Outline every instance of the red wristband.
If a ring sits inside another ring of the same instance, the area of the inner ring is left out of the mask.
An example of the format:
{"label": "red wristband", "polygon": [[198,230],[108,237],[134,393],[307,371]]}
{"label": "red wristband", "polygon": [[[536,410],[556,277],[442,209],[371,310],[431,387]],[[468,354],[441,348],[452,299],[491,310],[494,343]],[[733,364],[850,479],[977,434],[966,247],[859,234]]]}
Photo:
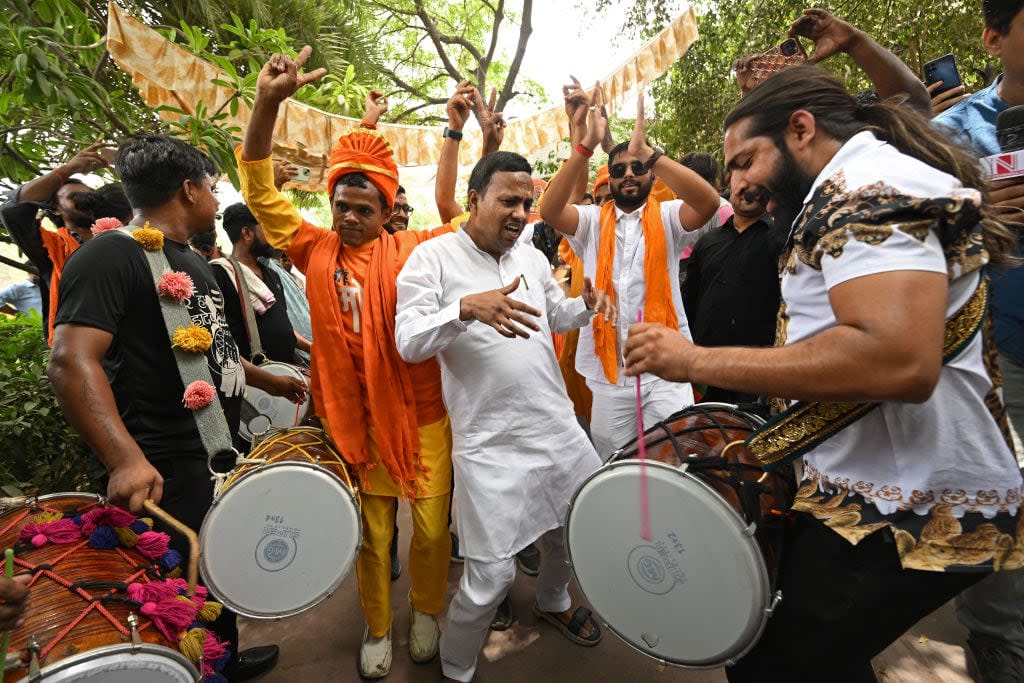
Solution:
{"label": "red wristband", "polygon": [[61,180],[62,184],[67,184],[69,177],[62,169],[62,167],[57,167],[52,170]]}
{"label": "red wristband", "polygon": [[361,127],[369,129],[376,130],[377,128],[377,123],[372,122],[365,118],[363,118],[360,123]]}
{"label": "red wristband", "polygon": [[574,146],[574,150],[586,158],[591,158],[595,151],[586,147],[581,144],[577,144]]}

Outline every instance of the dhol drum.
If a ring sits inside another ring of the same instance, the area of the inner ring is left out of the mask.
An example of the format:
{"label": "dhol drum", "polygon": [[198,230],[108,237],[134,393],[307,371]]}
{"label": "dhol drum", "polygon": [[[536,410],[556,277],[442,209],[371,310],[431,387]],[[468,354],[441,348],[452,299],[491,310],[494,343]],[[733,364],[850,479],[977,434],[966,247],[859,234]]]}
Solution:
{"label": "dhol drum", "polygon": [[[262,390],[248,385],[241,409],[241,418],[239,426],[239,435],[249,443],[258,435],[273,427],[284,428],[299,426],[307,417],[311,408],[311,403],[308,399],[304,404],[296,404],[283,397],[273,396]],[[304,381],[305,377],[300,368],[289,364],[270,361],[259,365],[260,369],[275,375],[292,377]]]}
{"label": "dhol drum", "polygon": [[765,475],[743,441],[765,421],[730,404],[699,404],[679,412],[648,430],[644,438],[647,451],[646,474],[652,540],[641,538],[641,464],[637,460],[637,441],[618,451],[574,493],[565,527],[566,544],[575,577],[590,603],[611,630],[637,651],[671,665],[687,668],[712,668],[733,663],[756,643],[779,596],[773,594],[773,574],[786,516],[797,487],[790,471],[781,470]]}
{"label": "dhol drum", "polygon": [[201,678],[192,663],[159,633],[152,623],[124,598],[115,587],[157,575],[157,566],[133,548],[95,549],[83,538],[73,542],[47,543],[40,546],[18,540],[22,530],[38,513],[80,514],[104,505],[102,497],[83,493],[57,493],[30,499],[30,504],[7,509],[0,516],[0,548],[16,548],[16,572],[30,571],[35,575],[30,586],[30,603],[23,626],[11,630],[5,682],[36,680],[50,682],[83,681],[102,683],[193,683]]}
{"label": "dhol drum", "polygon": [[210,592],[234,612],[253,618],[278,618],[298,614],[315,606],[331,595],[351,571],[361,540],[360,498],[346,466],[323,430],[305,426],[281,430],[272,430],[225,479],[201,527],[200,535],[203,552],[199,569]]}

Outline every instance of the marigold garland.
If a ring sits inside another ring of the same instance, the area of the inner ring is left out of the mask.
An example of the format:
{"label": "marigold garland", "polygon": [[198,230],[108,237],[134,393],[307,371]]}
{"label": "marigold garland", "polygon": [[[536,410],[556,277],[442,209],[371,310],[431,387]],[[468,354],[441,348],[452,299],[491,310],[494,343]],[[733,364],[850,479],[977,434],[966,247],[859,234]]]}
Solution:
{"label": "marigold garland", "polygon": [[146,251],[157,251],[163,249],[164,236],[162,232],[156,229],[151,228],[148,220],[143,227],[131,231],[132,236]]}
{"label": "marigold garland", "polygon": [[160,295],[174,300],[179,303],[182,303],[190,297],[194,292],[194,282],[188,274],[180,271],[172,271],[164,274],[157,286],[157,290]]}
{"label": "marigold garland", "polygon": [[188,352],[196,353],[205,352],[212,345],[212,337],[210,333],[206,328],[191,323],[190,325],[176,329],[172,336],[172,347],[181,349]]}

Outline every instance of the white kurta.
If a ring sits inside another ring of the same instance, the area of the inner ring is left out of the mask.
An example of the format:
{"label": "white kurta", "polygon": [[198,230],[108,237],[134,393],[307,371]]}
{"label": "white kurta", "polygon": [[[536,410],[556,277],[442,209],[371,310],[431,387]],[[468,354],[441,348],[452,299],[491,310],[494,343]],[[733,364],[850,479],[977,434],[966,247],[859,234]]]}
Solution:
{"label": "white kurta", "polygon": [[[468,558],[491,562],[509,558],[544,533],[563,524],[571,496],[586,477],[601,465],[594,448],[577,422],[554,353],[551,330],[562,332],[588,323],[593,317],[581,298],[566,299],[542,253],[529,246],[516,245],[498,260],[477,248],[465,230],[433,239],[417,247],[399,275],[396,338],[398,351],[406,361],[417,362],[436,355],[441,365],[444,398],[452,424],[456,511],[461,547]],[[501,288],[522,274],[524,281],[511,296],[547,314],[536,321],[542,329],[526,338],[508,339],[480,321],[460,322],[460,301],[464,296]]]}

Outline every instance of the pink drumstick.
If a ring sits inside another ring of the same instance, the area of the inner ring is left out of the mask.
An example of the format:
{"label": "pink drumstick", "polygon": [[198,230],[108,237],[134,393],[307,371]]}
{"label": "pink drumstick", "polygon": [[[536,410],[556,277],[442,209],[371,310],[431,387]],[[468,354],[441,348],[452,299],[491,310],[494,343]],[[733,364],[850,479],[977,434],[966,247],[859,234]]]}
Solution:
{"label": "pink drumstick", "polygon": [[[636,404],[638,452],[640,467],[640,495],[641,517],[641,537],[648,541],[652,540],[650,513],[650,506],[646,460],[646,447],[644,433],[644,428],[641,393],[641,377],[637,374],[636,381]],[[638,324],[643,322],[643,310],[639,309],[637,319]]]}

